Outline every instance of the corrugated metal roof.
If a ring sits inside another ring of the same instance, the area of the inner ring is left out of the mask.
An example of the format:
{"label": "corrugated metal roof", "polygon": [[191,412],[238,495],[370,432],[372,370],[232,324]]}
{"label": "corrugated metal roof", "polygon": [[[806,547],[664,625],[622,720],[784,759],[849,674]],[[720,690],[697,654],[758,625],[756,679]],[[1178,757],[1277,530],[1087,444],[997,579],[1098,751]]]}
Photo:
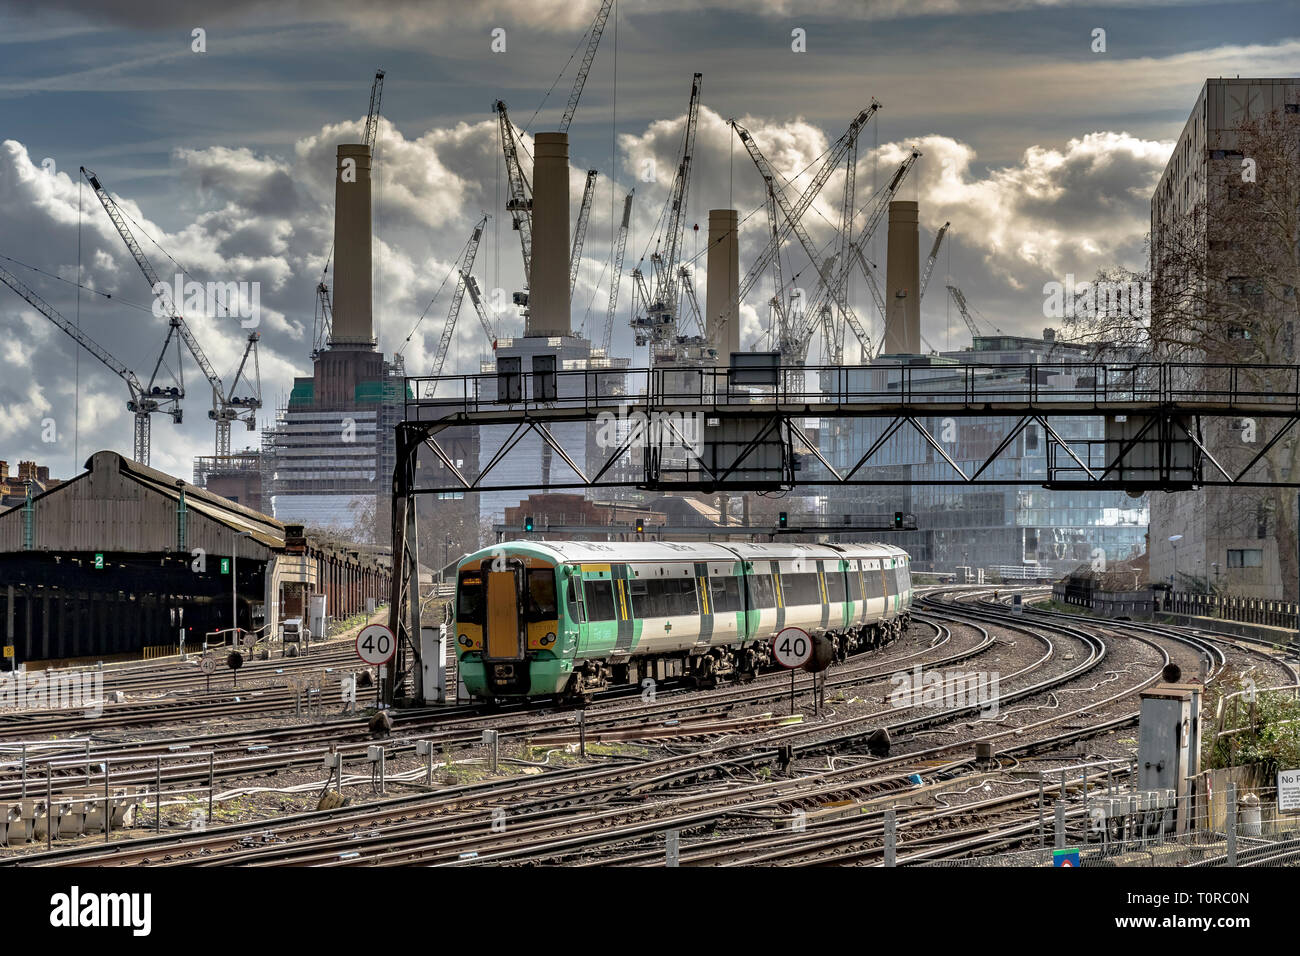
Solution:
{"label": "corrugated metal roof", "polygon": [[[111,455],[120,473],[175,501],[179,501],[180,493],[183,487],[187,508],[205,515],[238,533],[246,531],[257,541],[273,549],[283,549],[285,545],[285,526],[271,516],[266,515],[177,478],[129,459],[115,452],[100,452],[86,460],[86,468],[91,471],[98,456]],[[101,457],[101,466],[108,462]]]}

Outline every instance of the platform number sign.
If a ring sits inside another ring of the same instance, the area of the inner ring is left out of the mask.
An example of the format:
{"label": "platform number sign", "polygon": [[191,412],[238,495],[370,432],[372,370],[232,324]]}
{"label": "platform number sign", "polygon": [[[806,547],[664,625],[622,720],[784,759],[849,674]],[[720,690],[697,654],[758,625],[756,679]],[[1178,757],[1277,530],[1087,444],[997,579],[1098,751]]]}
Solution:
{"label": "platform number sign", "polygon": [[362,661],[373,666],[381,666],[393,657],[396,646],[396,641],[390,629],[383,624],[371,624],[361,630],[356,638],[356,648],[358,656]]}
{"label": "platform number sign", "polygon": [[103,553],[94,553],[94,570],[103,570],[105,566],[104,555]]}
{"label": "platform number sign", "polygon": [[230,573],[230,558],[220,558],[220,575],[226,575]]}
{"label": "platform number sign", "polygon": [[787,627],[780,631],[772,640],[772,652],[777,663],[788,669],[796,669],[805,666],[812,657],[813,644],[809,634],[800,627]]}

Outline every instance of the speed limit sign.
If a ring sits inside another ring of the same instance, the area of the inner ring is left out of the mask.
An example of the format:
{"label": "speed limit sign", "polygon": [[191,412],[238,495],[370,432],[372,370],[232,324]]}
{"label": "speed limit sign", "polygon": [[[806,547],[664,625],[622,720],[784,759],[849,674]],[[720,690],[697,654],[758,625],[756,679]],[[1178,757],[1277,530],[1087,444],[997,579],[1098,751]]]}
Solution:
{"label": "speed limit sign", "polygon": [[387,626],[380,624],[371,624],[362,629],[358,634],[356,641],[356,648],[358,656],[362,661],[373,666],[383,665],[394,655],[396,644],[393,634]]}
{"label": "speed limit sign", "polygon": [[807,631],[797,627],[787,627],[778,632],[772,641],[772,652],[777,663],[788,669],[795,669],[804,667],[812,657],[813,643]]}
{"label": "speed limit sign", "polygon": [[200,662],[200,670],[205,674],[209,676],[216,672],[216,662],[214,657],[210,656],[204,656]]}

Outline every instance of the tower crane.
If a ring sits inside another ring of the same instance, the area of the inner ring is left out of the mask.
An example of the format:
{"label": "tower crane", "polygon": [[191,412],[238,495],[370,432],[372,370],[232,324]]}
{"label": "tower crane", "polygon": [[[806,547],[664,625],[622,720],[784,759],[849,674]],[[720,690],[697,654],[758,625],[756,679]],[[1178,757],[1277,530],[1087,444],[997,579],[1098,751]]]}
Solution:
{"label": "tower crane", "polygon": [[[771,201],[780,205],[785,220],[753,263],[740,285],[739,296],[742,300],[769,264],[772,257],[778,255],[780,246],[795,229],[804,213],[817,197],[829,178],[844,158],[851,142],[855,141],[864,126],[882,106],[878,101],[873,100],[869,108],[860,112],[847,129],[827,151],[824,160],[808,186],[792,207],[779,190],[775,172],[759,151],[761,159],[756,161],[765,182],[772,190]],[[751,134],[733,120],[731,124],[744,141],[752,157],[758,151]]]}
{"label": "tower crane", "polygon": [[863,248],[871,239],[887,211],[889,205],[911,168],[922,155],[918,150],[913,150],[896,171],[890,182],[881,192],[869,216],[868,221],[858,239],[849,244],[854,257],[860,266],[867,282],[872,299],[884,321],[886,314],[883,297],[876,279],[874,267],[869,263]]}
{"label": "tower crane", "polygon": [[933,245],[927,260],[925,268],[921,277],[918,298],[923,297],[935,265],[940,248],[947,231],[950,226],[950,222],[945,222],[936,235]]}
{"label": "tower crane", "polygon": [[372,86],[367,117],[363,135],[363,143],[373,152],[376,142],[385,73],[384,69],[378,69],[375,74]]}
{"label": "tower crane", "polygon": [[498,119],[498,128],[506,167],[508,194],[506,208],[511,215],[513,229],[520,233],[525,290],[514,295],[515,304],[526,307],[528,303],[527,285],[531,267],[531,215],[533,204],[531,185],[522,168],[519,157],[519,145],[516,140],[515,129],[509,117],[505,101],[496,100],[493,107]]}
{"label": "tower crane", "polygon": [[[124,215],[95,174],[81,167],[81,172],[88,182],[124,241],[168,317],[169,324],[185,344],[211,386],[213,393],[213,407],[208,417],[215,422],[215,453],[217,457],[228,457],[230,453],[230,430],[232,421],[243,421],[250,431],[256,429],[256,412],[261,406],[260,365],[254,357],[254,368],[259,372],[256,382],[244,376],[250,354],[255,352],[261,333],[251,332],[248,336],[243,356],[228,389],[217,373],[172,298],[170,285],[162,281],[127,225]],[[242,377],[250,392],[243,396],[235,395]]]}
{"label": "tower crane", "polygon": [[[973,338],[982,334],[972,316],[973,309],[969,305],[961,289],[955,286],[950,285],[946,287],[962,318]],[[999,334],[1001,330],[994,327]],[[986,320],[986,324],[993,325]]]}
{"label": "tower crane", "polygon": [[657,343],[670,342],[675,340],[681,293],[680,276],[678,270],[683,234],[699,108],[702,74],[697,72],[693,76],[691,92],[679,161],[666,207],[667,223],[662,238],[666,243],[666,251],[652,257],[655,269],[655,288],[654,297],[647,309],[646,319],[651,329],[651,340]]}
{"label": "tower crane", "polygon": [[476,223],[471,236],[464,249],[460,262],[457,267],[458,281],[452,297],[449,311],[432,365],[431,375],[435,380],[440,376],[448,354],[453,337],[459,312],[463,301],[467,286],[472,279],[471,270],[488,217],[485,215]]}
{"label": "tower crane", "polygon": [[590,29],[590,37],[563,116],[558,131],[562,133],[567,133],[575,113],[589,73],[604,29],[612,8],[614,0],[603,0]]}
{"label": "tower crane", "polygon": [[[156,384],[164,356],[174,337],[175,329],[169,328],[162,350],[152,372],[148,385],[141,385],[136,374],[59,313],[40,296],[4,267],[0,265],[0,280],[125,382],[130,396],[125,407],[134,414],[133,459],[147,466],[150,462],[151,415],[159,413],[169,415],[175,424],[181,424],[183,417],[180,402],[184,395],[183,383],[164,387]],[[177,341],[177,357],[179,369],[179,341]]]}
{"label": "tower crane", "polygon": [[319,354],[327,346],[332,330],[332,302],[328,285],[323,280],[317,284],[317,301],[314,319],[314,340],[315,344],[312,353],[312,359],[315,360]]}
{"label": "tower crane", "polygon": [[481,292],[477,282],[473,275],[465,275],[466,289],[486,337],[494,351],[496,347],[496,334],[482,302]]}
{"label": "tower crane", "polygon": [[616,239],[611,280],[611,285],[602,339],[602,345],[607,357],[612,344],[612,339],[614,320],[617,304],[627,238],[630,224],[630,219],[634,190],[626,195],[622,218]]}
{"label": "tower crane", "polygon": [[[878,192],[863,229],[857,237],[842,243],[841,248],[847,250],[841,263],[841,272],[836,280],[842,288],[854,261],[860,266],[866,280],[871,297],[883,320],[885,315],[883,298],[873,267],[867,259],[864,250],[883,220],[890,203],[910,170],[922,154],[914,149],[896,171],[889,183]],[[829,328],[830,317],[827,300],[832,296],[825,280],[819,282],[812,300],[814,305],[805,315],[805,321],[795,331],[795,345],[798,354],[805,354],[810,339],[818,327]],[[831,343],[831,358],[837,362],[843,358],[836,359],[838,333]],[[872,350],[864,349],[864,357],[873,357]]]}
{"label": "tower crane", "polygon": [[[748,131],[733,119],[731,123],[765,181],[771,181],[773,195],[785,218],[790,231],[794,232],[833,298],[840,311],[864,349],[864,354],[871,354],[872,348],[869,336],[849,304],[843,288],[835,280],[825,260],[819,258],[818,250],[799,220],[812,200],[811,196],[805,204],[802,198],[792,207],[777,181],[777,174]],[[874,100],[870,108],[859,113],[832,152],[833,160],[830,164],[833,169],[854,145],[862,128],[880,106]]]}
{"label": "tower crane", "polygon": [[583,195],[572,243],[570,271],[570,293],[571,297],[575,287],[581,256],[594,195],[595,182],[597,177],[597,170],[592,169],[587,172]]}

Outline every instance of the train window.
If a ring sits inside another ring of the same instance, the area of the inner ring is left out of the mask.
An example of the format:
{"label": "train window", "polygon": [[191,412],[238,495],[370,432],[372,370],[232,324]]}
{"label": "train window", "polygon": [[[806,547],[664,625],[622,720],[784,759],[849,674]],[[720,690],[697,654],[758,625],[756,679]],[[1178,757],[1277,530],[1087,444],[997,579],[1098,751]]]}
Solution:
{"label": "train window", "polygon": [[458,583],[457,594],[457,619],[462,622],[477,623],[482,623],[484,603],[481,572],[462,572]]}
{"label": "train window", "polygon": [[863,576],[866,586],[866,597],[870,599],[876,599],[883,596],[883,586],[882,571],[878,568],[864,571]]}
{"label": "train window", "polygon": [[567,581],[566,600],[570,619],[575,622],[586,621],[585,612],[581,600],[581,591],[575,585],[575,580],[571,578]]}
{"label": "train window", "polygon": [[529,569],[528,574],[528,596],[526,613],[528,622],[538,622],[558,619],[558,611],[554,569]]}
{"label": "train window", "polygon": [[828,569],[824,574],[828,602],[833,604],[845,602],[845,590],[844,571]]}
{"label": "train window", "polygon": [[783,599],[786,606],[821,604],[821,595],[815,572],[782,574],[781,578]]}
{"label": "train window", "polygon": [[588,621],[601,621],[616,620],[618,616],[616,609],[612,582],[608,580],[588,580],[584,584]]}
{"label": "train window", "polygon": [[772,575],[768,574],[752,575],[748,577],[750,607],[763,608],[776,608],[775,591]]}
{"label": "train window", "polygon": [[678,578],[668,578],[645,580],[630,581],[634,616],[641,618],[681,616],[699,614],[694,578],[683,576]]}
{"label": "train window", "polygon": [[709,578],[711,610],[715,613],[733,613],[741,610],[742,606],[739,577],[733,576]]}
{"label": "train window", "polygon": [[861,571],[851,568],[847,571],[848,591],[848,600],[856,602],[862,600],[862,582]]}

